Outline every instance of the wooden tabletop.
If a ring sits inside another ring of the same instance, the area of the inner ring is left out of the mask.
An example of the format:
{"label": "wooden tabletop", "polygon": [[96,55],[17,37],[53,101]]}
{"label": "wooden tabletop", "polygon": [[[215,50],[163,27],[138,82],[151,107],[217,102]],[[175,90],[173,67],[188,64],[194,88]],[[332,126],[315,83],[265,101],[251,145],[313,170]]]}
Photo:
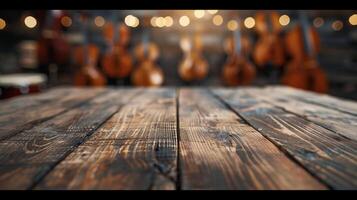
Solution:
{"label": "wooden tabletop", "polygon": [[103,88],[99,89],[63,87],[53,89],[41,94],[24,96],[0,101],[0,189],[137,189],[141,190],[154,189],[182,190],[193,189],[357,189],[357,103],[332,97],[279,86],[271,86],[262,88],[246,87],[235,89],[213,88]]}

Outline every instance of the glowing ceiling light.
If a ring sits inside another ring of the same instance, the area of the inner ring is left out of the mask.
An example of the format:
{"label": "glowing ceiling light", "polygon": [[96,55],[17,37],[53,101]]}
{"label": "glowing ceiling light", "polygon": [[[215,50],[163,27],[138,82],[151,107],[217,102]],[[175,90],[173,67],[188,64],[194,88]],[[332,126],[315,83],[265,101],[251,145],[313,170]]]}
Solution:
{"label": "glowing ceiling light", "polygon": [[217,26],[218,26],[222,25],[223,21],[223,17],[220,15],[215,15],[212,19],[213,24]]}
{"label": "glowing ceiling light", "polygon": [[249,29],[253,28],[255,25],[255,19],[252,17],[247,17],[244,21],[244,26]]}
{"label": "glowing ceiling light", "polygon": [[167,16],[164,18],[165,22],[165,26],[168,27],[172,26],[173,24],[173,18],[169,16]]}
{"label": "glowing ceiling light", "polygon": [[65,27],[70,27],[72,24],[72,19],[70,18],[71,17],[65,16],[61,18],[61,24]]}
{"label": "glowing ceiling light", "polygon": [[333,22],[331,26],[332,26],[332,29],[336,31],[340,31],[343,27],[343,22],[339,20],[337,20]]}
{"label": "glowing ceiling light", "polygon": [[315,18],[313,21],[313,25],[317,28],[321,27],[324,23],[324,22],[323,18],[319,17]]}
{"label": "glowing ceiling light", "polygon": [[357,25],[357,14],[354,14],[350,16],[349,19],[349,23],[354,26]]}
{"label": "glowing ceiling light", "polygon": [[0,30],[3,30],[6,26],[6,21],[4,19],[0,18]]}
{"label": "glowing ceiling light", "polygon": [[36,27],[37,23],[36,17],[35,19],[33,16],[28,16],[26,18],[25,16],[24,22],[25,24],[28,28],[32,28]]}
{"label": "glowing ceiling light", "polygon": [[137,27],[139,24],[140,23],[138,18],[132,15],[129,15],[125,17],[124,21],[127,26],[132,27]]}
{"label": "glowing ceiling light", "polygon": [[156,19],[156,25],[161,28],[165,26],[165,18],[163,17],[159,17],[157,18]]}
{"label": "glowing ceiling light", "polygon": [[287,26],[290,22],[290,17],[287,15],[282,15],[281,17],[280,15],[279,22],[282,26]]}
{"label": "glowing ceiling light", "polygon": [[150,21],[151,25],[154,27],[158,26],[156,24],[157,17],[152,17]]}
{"label": "glowing ceiling light", "polygon": [[180,25],[184,27],[188,26],[190,24],[190,20],[188,16],[181,16],[179,20]]}
{"label": "glowing ceiling light", "polygon": [[98,27],[103,27],[105,24],[105,19],[101,16],[96,16],[94,20],[95,25]]}
{"label": "glowing ceiling light", "polygon": [[196,10],[194,11],[194,15],[196,18],[200,18],[204,17],[205,13],[205,11],[203,10]]}
{"label": "glowing ceiling light", "polygon": [[219,11],[217,10],[207,10],[208,13],[213,15],[214,14],[215,14]]}
{"label": "glowing ceiling light", "polygon": [[231,31],[237,30],[238,26],[238,25],[237,21],[233,20],[230,20],[227,24],[227,28]]}

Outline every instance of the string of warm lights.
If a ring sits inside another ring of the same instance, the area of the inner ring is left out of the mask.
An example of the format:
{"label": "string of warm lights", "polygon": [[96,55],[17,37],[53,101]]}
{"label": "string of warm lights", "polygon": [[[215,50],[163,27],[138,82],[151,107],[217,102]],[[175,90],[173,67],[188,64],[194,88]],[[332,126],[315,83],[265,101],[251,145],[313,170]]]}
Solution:
{"label": "string of warm lights", "polygon": [[[217,26],[221,26],[225,21],[223,16],[217,13],[220,11],[216,10],[194,10],[193,13],[194,17],[198,19],[204,18],[207,13],[212,16],[212,21],[213,25]],[[169,16],[153,16],[150,21],[151,26],[161,28],[166,27],[170,27],[174,25],[174,21],[173,17]],[[138,27],[140,24],[139,18],[133,15],[127,15],[124,19],[124,23],[128,26],[134,28]],[[23,18],[23,23],[27,28],[32,29],[36,27],[38,23],[36,17],[29,15]],[[256,23],[254,17],[249,16],[243,20],[243,24],[245,28],[250,29],[254,28]],[[187,15],[183,15],[178,18],[178,24],[183,27],[186,27],[190,25],[191,21],[190,17]],[[334,20],[331,24],[332,30],[337,31],[342,30],[344,26],[344,22],[341,20]],[[102,16],[96,16],[93,21],[95,26],[99,27],[99,28],[104,26],[107,20]],[[72,24],[72,18],[68,16],[62,16],[60,21],[63,27],[70,27]],[[284,14],[279,17],[279,22],[282,26],[286,26],[290,24],[290,17],[286,14]],[[234,20],[228,20],[226,25],[228,30],[232,31],[237,29],[239,27],[237,22]],[[323,26],[325,22],[322,17],[317,17],[313,19],[313,27],[319,28]],[[357,25],[357,14],[352,14],[347,20],[350,25],[355,26]],[[6,29],[7,25],[6,20],[0,17],[0,30]]]}

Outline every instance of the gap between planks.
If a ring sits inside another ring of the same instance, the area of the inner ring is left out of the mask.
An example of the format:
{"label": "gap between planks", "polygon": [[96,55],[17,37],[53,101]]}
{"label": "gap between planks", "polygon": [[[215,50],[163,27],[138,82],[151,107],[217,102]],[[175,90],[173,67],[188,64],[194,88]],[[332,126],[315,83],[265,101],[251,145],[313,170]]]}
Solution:
{"label": "gap between planks", "polygon": [[[313,132],[311,133],[301,130],[295,130],[294,137],[289,135],[285,130],[280,130],[275,127],[263,126],[264,123],[268,123],[271,117],[287,118],[286,123],[290,120],[298,120],[299,123],[305,123],[306,120],[293,113],[287,113],[283,115],[282,109],[272,105],[265,108],[263,102],[259,102],[247,93],[243,94],[245,90],[222,90],[218,89],[211,92],[233,110],[237,115],[241,115],[249,124],[260,132],[277,146],[284,152],[289,154],[294,160],[302,165],[309,172],[315,177],[329,187],[335,189],[348,189],[355,188],[356,180],[353,174],[353,170],[355,167],[356,159],[353,153],[356,145],[353,141],[346,139],[331,131],[313,123],[305,126]],[[299,131],[308,140],[296,137]],[[239,98],[233,102],[231,98],[239,94]],[[316,135],[323,134],[323,138],[315,139]],[[293,124],[286,124],[287,126],[281,124],[284,129]],[[298,141],[290,141],[290,143],[286,143],[292,138]],[[328,142],[327,138],[332,141]],[[262,126],[266,128],[259,128]],[[314,151],[316,147],[317,152]],[[257,121],[258,119],[263,121]],[[312,157],[309,157],[310,153]],[[333,152],[338,151],[339,153]]]}

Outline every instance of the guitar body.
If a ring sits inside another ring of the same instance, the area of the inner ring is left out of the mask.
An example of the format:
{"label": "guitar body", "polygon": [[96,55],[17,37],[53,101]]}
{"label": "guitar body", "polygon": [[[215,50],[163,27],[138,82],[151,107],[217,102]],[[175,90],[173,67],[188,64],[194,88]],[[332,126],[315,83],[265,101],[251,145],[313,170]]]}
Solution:
{"label": "guitar body", "polygon": [[135,70],[134,70],[131,78],[132,82],[135,86],[154,87],[156,87],[162,85],[164,81],[164,76],[163,72],[159,66],[155,64],[155,62],[159,55],[159,50],[156,44],[147,42],[149,43],[143,44],[143,43],[138,45],[135,49],[135,53],[139,61],[138,65]]}
{"label": "guitar body", "polygon": [[162,85],[163,81],[163,73],[161,69],[157,66],[152,63],[152,62],[148,60],[143,62],[142,62],[134,72],[132,78],[134,85],[139,86],[158,86]]}
{"label": "guitar body", "polygon": [[[96,65],[98,58],[99,53],[99,49],[94,45],[90,44],[86,47],[80,47],[76,48],[74,52],[76,63],[81,66],[80,70],[75,74],[74,81],[75,85],[80,86],[105,86],[106,84],[106,80],[102,73],[98,70]],[[85,48],[87,48],[88,54],[89,55],[85,55]],[[89,58],[86,61],[85,57]]]}
{"label": "guitar body", "polygon": [[305,66],[308,76],[309,87],[308,89],[313,91],[321,93],[325,93],[328,92],[328,82],[327,77],[325,73],[318,64],[316,60],[308,60],[310,61],[305,61]]}
{"label": "guitar body", "polygon": [[228,86],[233,86],[248,85],[252,83],[256,76],[256,70],[254,65],[248,60],[246,55],[250,52],[251,47],[249,39],[246,37],[241,35],[240,31],[236,30],[232,37],[228,37],[225,42],[224,49],[228,55],[228,59],[223,67],[222,74],[224,84]]}
{"label": "guitar body", "polygon": [[[326,93],[328,90],[328,82],[327,77],[325,73],[321,68],[318,63],[316,59],[316,55],[320,48],[320,43],[318,35],[315,29],[309,27],[304,35],[303,30],[301,26],[295,26],[286,36],[285,41],[287,50],[292,58],[292,59],[287,66],[283,75],[281,82],[285,85],[311,91],[322,93]],[[310,56],[305,49],[308,44],[311,49]],[[309,44],[304,43],[304,38],[309,37]]]}
{"label": "guitar body", "polygon": [[113,52],[107,53],[103,56],[102,64],[104,72],[110,77],[112,78],[116,77],[117,78],[124,78],[128,76],[132,70],[133,63],[131,55],[124,49],[118,47],[116,48],[115,48]]}
{"label": "guitar body", "polygon": [[[40,36],[38,40],[38,60],[41,65],[46,65],[52,62],[58,64],[65,64],[69,61],[70,53],[70,46],[64,37],[61,31],[60,18],[64,15],[54,16],[49,16],[52,14],[47,14],[46,17],[49,18],[54,18],[52,23],[46,26],[50,27],[42,27],[45,29]],[[48,20],[47,18],[43,20]]]}
{"label": "guitar body", "polygon": [[284,73],[281,80],[282,84],[292,87],[302,89],[307,90],[309,86],[308,85],[308,76],[306,72],[302,67],[302,65],[301,61],[297,60],[296,61],[292,61],[290,62],[286,65]]}
{"label": "guitar body", "polygon": [[232,58],[224,65],[223,70],[223,79],[225,84],[229,86],[231,86],[248,85],[252,83],[256,75],[256,71],[253,65],[243,57],[237,55]]}
{"label": "guitar body", "polygon": [[[190,39],[186,37],[182,39],[180,43],[182,49],[184,53],[184,58],[181,62],[178,67],[178,73],[181,79],[187,82],[193,81],[196,80],[202,80],[208,75],[209,67],[208,62],[203,58],[201,50],[201,43],[200,36],[196,34],[194,44],[191,43]],[[194,46],[193,48],[191,47]]]}
{"label": "guitar body", "polygon": [[115,44],[114,37],[115,32],[113,23],[108,23],[105,28],[104,32],[104,36],[107,41],[111,47],[109,51],[107,51],[103,57],[101,64],[102,64],[104,72],[111,78],[124,78],[130,75],[132,69],[133,63],[131,55],[127,52],[126,47],[129,40],[129,30],[125,25],[121,24],[119,27],[119,41]]}
{"label": "guitar body", "polygon": [[196,55],[193,53],[189,53],[185,58],[179,65],[178,71],[179,75],[183,80],[188,82],[190,81],[197,80],[201,80],[205,78],[207,76],[208,72],[208,63],[198,55]]}
{"label": "guitar body", "polygon": [[[259,38],[255,46],[253,53],[253,59],[257,66],[261,68],[265,66],[270,63],[276,67],[282,66],[285,62],[285,53],[284,44],[280,37],[281,27],[278,21],[279,19],[278,13],[272,12],[268,15],[263,12],[258,12],[256,16],[257,27],[258,35],[259,33]],[[271,23],[270,28],[267,24]]]}

